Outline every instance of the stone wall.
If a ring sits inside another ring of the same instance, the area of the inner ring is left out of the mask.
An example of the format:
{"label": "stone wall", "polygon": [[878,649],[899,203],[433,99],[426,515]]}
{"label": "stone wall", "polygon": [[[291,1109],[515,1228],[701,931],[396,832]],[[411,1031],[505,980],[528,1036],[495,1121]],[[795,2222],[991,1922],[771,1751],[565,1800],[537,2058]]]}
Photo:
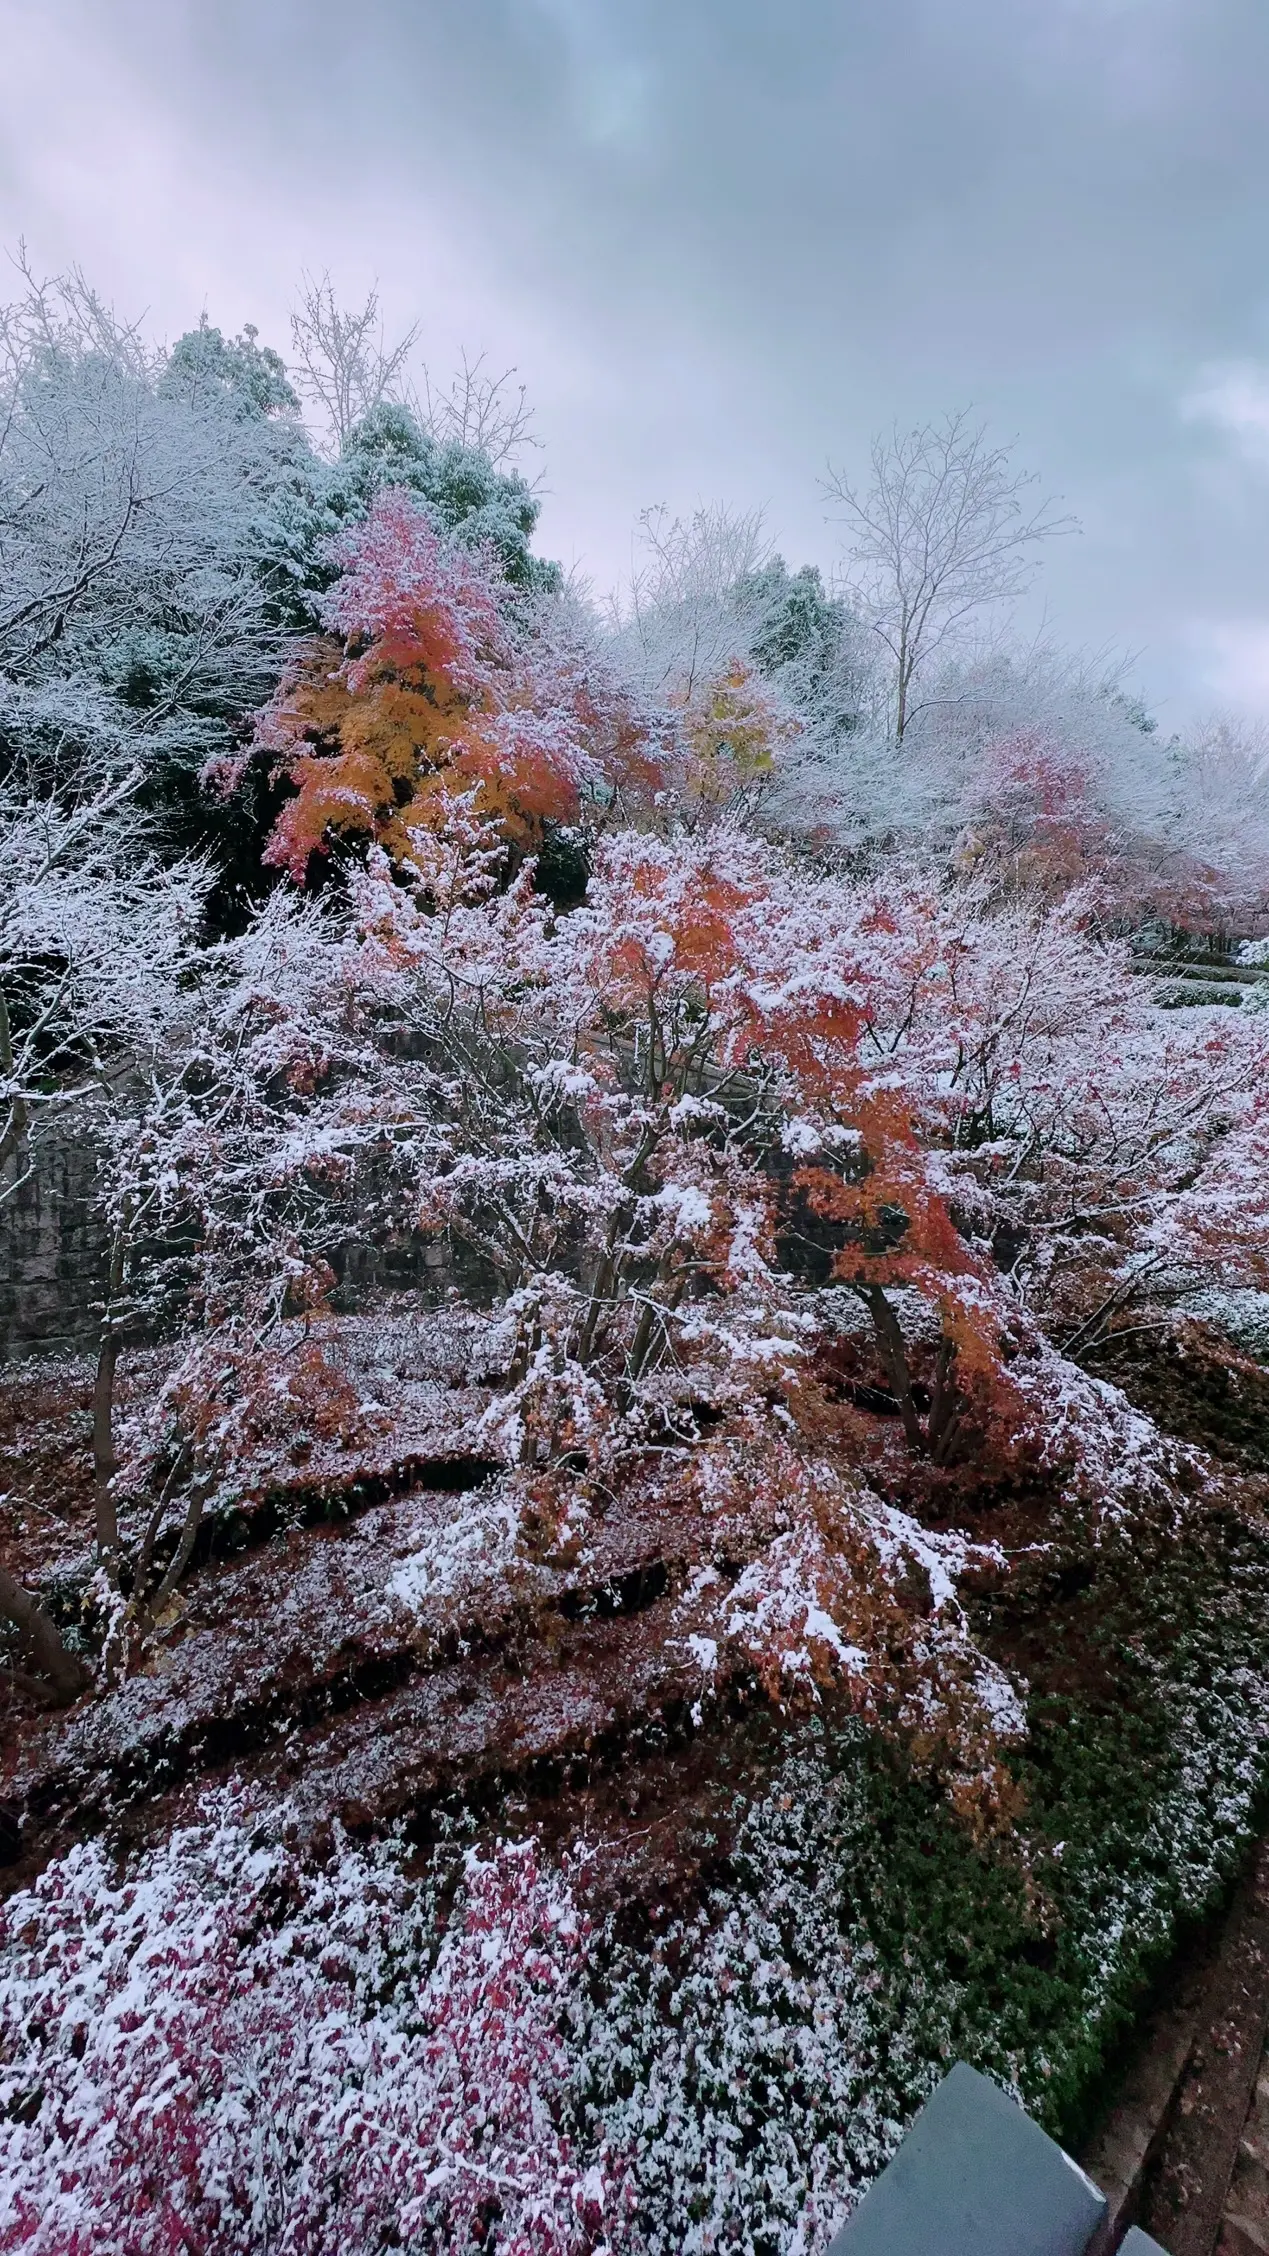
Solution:
{"label": "stone wall", "polygon": [[[91,1140],[68,1130],[64,1122],[32,1143],[30,1175],[0,1206],[0,1364],[33,1355],[83,1352],[95,1344],[94,1304],[102,1293],[106,1256],[105,1235],[93,1203],[96,1157]],[[439,1301],[456,1288],[479,1304],[494,1297],[494,1278],[467,1250],[408,1232],[379,1243],[353,1236],[332,1258],[339,1284],[334,1305],[347,1311],[380,1294],[409,1293],[425,1303]]]}
{"label": "stone wall", "polygon": [[32,1140],[29,1174],[0,1206],[0,1363],[31,1355],[79,1352],[90,1346],[94,1335],[93,1303],[101,1293],[105,1254],[104,1234],[92,1200],[96,1161],[91,1141],[62,1126]]}

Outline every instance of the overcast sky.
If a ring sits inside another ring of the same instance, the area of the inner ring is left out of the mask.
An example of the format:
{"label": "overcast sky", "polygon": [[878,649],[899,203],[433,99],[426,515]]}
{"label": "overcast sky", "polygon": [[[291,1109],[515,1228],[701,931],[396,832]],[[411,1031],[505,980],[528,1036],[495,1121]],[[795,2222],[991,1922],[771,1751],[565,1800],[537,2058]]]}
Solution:
{"label": "overcast sky", "polygon": [[646,503],[762,505],[788,559],[833,565],[838,543],[816,489],[827,459],[858,472],[873,429],[970,403],[1083,522],[1083,534],[1051,547],[1043,580],[1050,628],[1071,643],[1136,652],[1134,675],[1170,721],[1221,702],[1269,712],[1269,8],[1264,0],[355,0],[0,0],[0,240],[25,238],[46,269],[77,260],[119,304],[171,339],[200,313],[231,329],[250,319],[282,349],[298,270],[326,268],[350,300],[378,276],[389,325],[421,315],[429,361],[443,374],[461,344],[520,367],[546,448],[542,545],[607,584],[629,564],[631,523]]}

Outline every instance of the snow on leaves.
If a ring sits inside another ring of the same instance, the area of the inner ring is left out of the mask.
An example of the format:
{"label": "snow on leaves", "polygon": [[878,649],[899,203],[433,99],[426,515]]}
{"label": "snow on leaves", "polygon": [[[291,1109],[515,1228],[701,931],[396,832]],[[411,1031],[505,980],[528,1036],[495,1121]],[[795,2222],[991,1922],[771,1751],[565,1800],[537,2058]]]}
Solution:
{"label": "snow on leaves", "polygon": [[380,493],[365,523],[343,537],[334,554],[343,568],[324,609],[337,641],[316,643],[285,681],[259,724],[257,744],[297,786],[276,824],[265,858],[302,879],[314,852],[327,852],[332,834],[363,833],[408,866],[427,834],[443,830],[465,805],[479,821],[522,844],[537,838],[544,820],[568,821],[577,813],[579,790],[593,769],[577,687],[564,672],[553,680],[504,619],[505,593],[495,561],[440,538],[419,506],[399,487]]}
{"label": "snow on leaves", "polygon": [[[229,1503],[270,1451],[390,1448],[393,1393],[369,1406],[323,1357],[326,1301],[351,1234],[438,1240],[496,1306],[482,1349],[490,1387],[474,1446],[504,1467],[505,1530],[480,1555],[573,1567],[640,1485],[684,1502],[705,1526],[774,1493],[780,1517],[683,1634],[745,1663],[777,1699],[833,1682],[952,1775],[997,1791],[989,1741],[1015,1732],[1014,1698],[975,1649],[954,1591],[936,1599],[925,1520],[945,1527],[982,1494],[1040,1495],[1089,1521],[1172,1509],[1185,1467],[1111,1387],[1082,1369],[1162,1294],[1264,1283],[1262,1203],[1264,1022],[1161,1011],[1102,922],[1111,847],[1088,791],[1026,731],[996,745],[954,870],[891,854],[852,874],[760,836],[754,807],[788,739],[787,718],[729,648],[709,668],[666,678],[659,712],[603,662],[566,606],[513,601],[489,557],[446,540],[415,498],[390,485],[335,545],[323,640],[305,649],[259,723],[258,744],[292,782],[268,855],[297,878],[339,845],[337,879],[319,904],[280,888],[240,937],[178,964],[142,1104],[119,1110],[110,1201],[130,1312],[185,1302],[183,1355],[120,1472],[105,1460],[99,1494],[157,1532],[172,1506],[186,1530],[157,1590],[169,1597],[208,1497]],[[568,906],[539,889],[531,852],[570,824],[585,880]],[[418,1559],[396,1595],[428,1604],[474,1560]],[[153,1265],[154,1222],[178,1250]]]}
{"label": "snow on leaves", "polygon": [[[989,1828],[1011,1812],[1017,1800],[1001,1756],[1026,1733],[1020,1690],[976,1645],[958,1594],[958,1583],[968,1570],[994,1577],[1006,1563],[996,1548],[924,1529],[911,1515],[881,1500],[833,1464],[808,1458],[781,1435],[767,1435],[763,1451],[767,1477],[781,1501],[784,1528],[732,1579],[707,1566],[692,1577],[678,1605],[684,1644],[701,1669],[703,1691],[712,1688],[723,1653],[755,1672],[772,1700],[797,1707],[815,1703],[835,1685],[874,1726],[901,1735],[915,1763],[939,1769],[976,1827]],[[711,1501],[716,1511],[726,1508],[716,1460]]]}
{"label": "snow on leaves", "polygon": [[626,2214],[623,2171],[603,2150],[575,2154],[563,2128],[571,2068],[560,2025],[578,1975],[587,1932],[564,1881],[542,1865],[531,1843],[468,1859],[461,1895],[438,1943],[392,1855],[337,1842],[324,1869],[308,1869],[277,1837],[286,1811],[263,1816],[224,1796],[118,1878],[98,1845],[78,1847],[0,1915],[0,2249],[38,2256],[84,2256],[107,2241],[124,2256],[344,2255],[349,2248],[496,2249],[500,2256],[579,2256],[611,2246]]}

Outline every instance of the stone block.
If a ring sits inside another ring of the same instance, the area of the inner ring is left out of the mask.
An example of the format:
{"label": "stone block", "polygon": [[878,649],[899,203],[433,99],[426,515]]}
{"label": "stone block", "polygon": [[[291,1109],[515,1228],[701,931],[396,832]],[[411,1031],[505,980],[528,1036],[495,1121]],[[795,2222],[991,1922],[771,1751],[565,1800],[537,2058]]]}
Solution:
{"label": "stone block", "polygon": [[1105,2212],[1106,2201],[1080,2169],[999,2087],[964,2063],[957,2063],[928,2101],[889,2164],[831,2245],[829,2256],[1083,2256]]}

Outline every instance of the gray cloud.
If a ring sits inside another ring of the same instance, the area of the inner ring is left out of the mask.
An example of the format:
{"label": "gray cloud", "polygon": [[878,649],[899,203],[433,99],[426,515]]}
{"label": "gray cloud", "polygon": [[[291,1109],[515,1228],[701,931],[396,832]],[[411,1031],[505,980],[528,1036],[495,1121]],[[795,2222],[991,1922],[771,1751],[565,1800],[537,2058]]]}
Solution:
{"label": "gray cloud", "polygon": [[0,219],[52,259],[77,251],[131,304],[141,294],[171,328],[199,310],[282,332],[289,279],[300,262],[326,264],[352,290],[377,271],[395,314],[422,307],[440,358],[462,338],[518,360],[537,398],[549,451],[546,537],[608,578],[621,564],[636,507],[719,495],[768,504],[773,528],[793,555],[833,558],[814,483],[826,456],[858,465],[872,427],[971,400],[1084,519],[1085,536],[1055,551],[1044,578],[1052,627],[1083,643],[1141,646],[1140,676],[1179,713],[1222,689],[1269,703],[1269,476],[1253,408],[1269,382],[1269,14],[1261,0],[747,0],[367,0],[219,0],[215,8],[169,0],[0,0],[10,66],[0,167]]}

